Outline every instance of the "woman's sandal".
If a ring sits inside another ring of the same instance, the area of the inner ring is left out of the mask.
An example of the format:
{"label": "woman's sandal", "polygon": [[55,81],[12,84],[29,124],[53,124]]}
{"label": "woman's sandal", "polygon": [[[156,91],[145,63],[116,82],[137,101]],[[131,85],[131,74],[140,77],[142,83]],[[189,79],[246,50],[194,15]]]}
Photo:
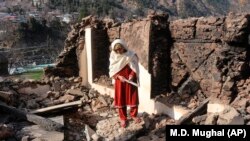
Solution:
{"label": "woman's sandal", "polygon": [[120,124],[122,128],[126,128],[126,121],[125,120],[121,120],[120,123]]}
{"label": "woman's sandal", "polygon": [[136,117],[131,118],[133,119],[136,124],[141,123],[142,120],[140,119],[142,118]]}

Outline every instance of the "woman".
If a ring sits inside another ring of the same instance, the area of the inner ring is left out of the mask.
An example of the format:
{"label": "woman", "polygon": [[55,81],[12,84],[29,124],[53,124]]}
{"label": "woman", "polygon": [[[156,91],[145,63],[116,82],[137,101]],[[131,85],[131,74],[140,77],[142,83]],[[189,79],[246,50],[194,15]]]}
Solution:
{"label": "woman", "polygon": [[138,58],[135,53],[128,50],[125,42],[121,39],[116,39],[111,45],[112,52],[111,50],[111,52],[109,62],[110,60],[109,73],[110,77],[111,77],[116,80],[115,81],[115,94],[114,101],[115,107],[119,109],[118,110],[121,122],[121,126],[125,128],[126,127],[127,113],[127,106],[131,107],[130,108],[130,114],[131,118],[136,122],[134,123],[140,123],[141,119],[137,117],[139,100],[138,95],[138,89],[136,86],[132,85],[126,81],[125,82],[126,79],[135,82],[139,83],[138,78],[139,71],[138,62]]}

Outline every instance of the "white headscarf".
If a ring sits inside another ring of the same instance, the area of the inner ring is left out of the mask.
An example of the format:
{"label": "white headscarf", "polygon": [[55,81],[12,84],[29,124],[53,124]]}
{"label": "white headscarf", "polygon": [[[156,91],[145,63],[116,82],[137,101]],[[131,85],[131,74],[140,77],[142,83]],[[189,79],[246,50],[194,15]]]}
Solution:
{"label": "white headscarf", "polygon": [[[135,53],[131,51],[129,51],[125,42],[121,39],[117,39],[113,41],[111,45],[111,49],[112,49],[109,60],[110,62],[109,69],[109,73],[110,77],[112,77],[128,64],[131,69],[137,74],[137,77],[138,81],[139,74],[138,59]],[[114,52],[114,48],[117,43],[121,44],[121,45],[128,51],[122,54],[116,54],[118,53]]]}

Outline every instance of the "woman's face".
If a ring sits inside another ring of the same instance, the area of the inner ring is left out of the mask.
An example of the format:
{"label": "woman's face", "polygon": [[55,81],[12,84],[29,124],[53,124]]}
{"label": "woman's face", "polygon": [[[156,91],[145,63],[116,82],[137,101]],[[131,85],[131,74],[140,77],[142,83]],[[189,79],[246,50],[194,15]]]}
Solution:
{"label": "woman's face", "polygon": [[114,51],[118,54],[122,54],[126,51],[122,45],[118,43],[117,43],[114,48]]}

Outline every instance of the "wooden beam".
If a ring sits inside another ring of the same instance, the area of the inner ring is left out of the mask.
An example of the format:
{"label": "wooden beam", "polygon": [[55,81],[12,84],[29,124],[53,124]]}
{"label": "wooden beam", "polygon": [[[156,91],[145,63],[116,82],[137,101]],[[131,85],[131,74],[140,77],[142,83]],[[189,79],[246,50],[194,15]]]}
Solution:
{"label": "wooden beam", "polygon": [[79,100],[77,101],[71,102],[57,105],[44,108],[35,110],[30,112],[30,113],[35,114],[39,114],[46,113],[57,110],[62,110],[66,108],[70,108],[80,106],[83,104],[82,101],[83,100]]}
{"label": "wooden beam", "polygon": [[45,129],[49,131],[54,131],[52,130],[58,131],[62,131],[63,125],[46,118],[39,116],[38,116],[34,114],[26,113],[22,111],[17,109],[14,107],[9,106],[1,102],[0,103],[0,111],[2,111],[18,118],[24,120],[34,123],[38,125],[39,125]]}

